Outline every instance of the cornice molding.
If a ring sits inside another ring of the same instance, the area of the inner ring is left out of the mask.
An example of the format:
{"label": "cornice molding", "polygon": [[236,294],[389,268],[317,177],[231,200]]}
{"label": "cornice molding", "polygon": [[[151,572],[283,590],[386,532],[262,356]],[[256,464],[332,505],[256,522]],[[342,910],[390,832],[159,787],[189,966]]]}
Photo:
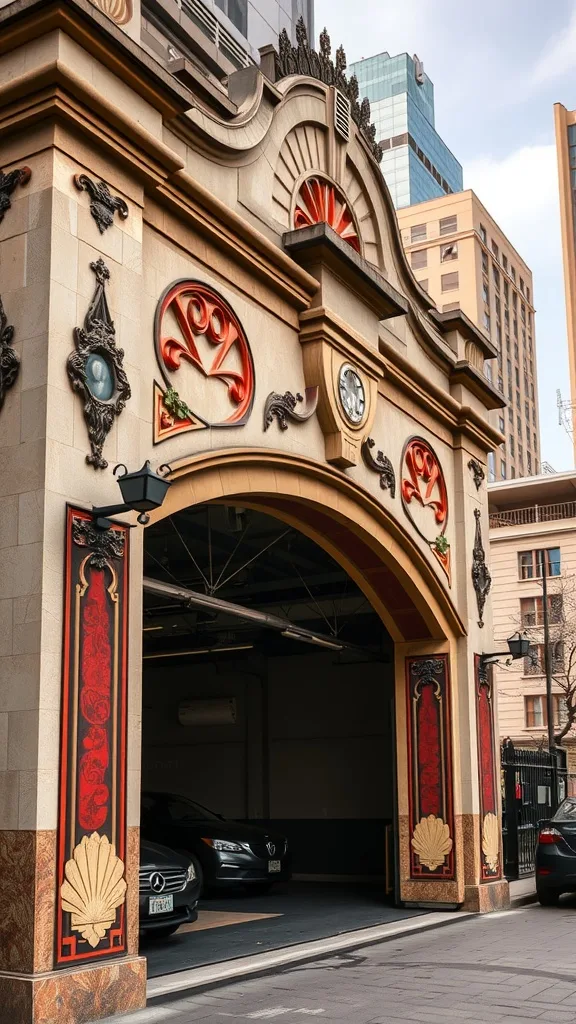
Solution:
{"label": "cornice molding", "polygon": [[331,310],[325,306],[309,308],[300,315],[300,341],[303,345],[319,340],[329,340],[333,346],[346,358],[357,365],[367,373],[377,378],[381,378],[384,374],[386,362],[383,356],[371,345]]}

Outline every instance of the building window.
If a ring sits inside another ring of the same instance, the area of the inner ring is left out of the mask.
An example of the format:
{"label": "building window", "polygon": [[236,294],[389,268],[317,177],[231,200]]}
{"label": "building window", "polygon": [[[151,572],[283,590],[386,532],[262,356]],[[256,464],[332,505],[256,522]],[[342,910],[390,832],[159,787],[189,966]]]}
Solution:
{"label": "building window", "polygon": [[440,235],[443,235],[456,232],[457,230],[457,216],[453,215],[445,218],[441,218],[439,222],[439,231]]}
{"label": "building window", "polygon": [[418,224],[411,227],[411,242],[413,243],[421,241],[426,240],[427,236],[427,226],[424,222],[424,224]]}
{"label": "building window", "polygon": [[441,247],[440,254],[441,252],[441,262],[445,262],[458,259],[458,247],[457,243],[451,243]]}
{"label": "building window", "polygon": [[520,400],[521,402],[520,396],[520,392],[518,389],[516,392],[516,404],[517,408],[520,408]]}
{"label": "building window", "polygon": [[484,244],[487,245],[487,234],[486,230],[482,224],[480,224],[480,229],[479,227],[480,235],[480,236]]}
{"label": "building window", "polygon": [[483,287],[482,291],[483,299],[486,304],[489,304],[490,298],[488,282],[485,280],[483,280]]}
{"label": "building window", "polygon": [[493,278],[495,287],[498,292],[500,289],[500,274],[496,266],[494,263],[492,267],[493,273]]}
{"label": "building window", "polygon": [[483,321],[484,327],[488,333],[490,333],[491,327],[491,320],[490,315],[486,312],[484,312],[483,317]]}
{"label": "building window", "polygon": [[514,467],[512,466],[511,468],[510,475],[513,480],[516,476],[516,472]]}
{"label": "building window", "polygon": [[[537,695],[524,697],[525,705],[525,727],[529,729],[532,728],[547,728],[547,705],[545,695]],[[561,723],[561,703],[563,699],[560,694],[553,694],[552,697],[553,702],[554,726],[559,727]]]}
{"label": "building window", "polygon": [[500,471],[501,479],[505,480],[506,478],[506,464],[505,460],[501,460],[500,467]]}
{"label": "building window", "polygon": [[520,286],[520,291],[521,291],[523,295],[525,290],[525,285],[524,281],[522,277],[521,276],[519,280]]}
{"label": "building window", "polygon": [[491,248],[493,253],[497,260],[499,257],[499,248],[494,239],[491,239]]}
{"label": "building window", "polygon": [[512,304],[515,311],[517,310],[517,303],[518,297],[517,292],[513,291],[512,296]]}
{"label": "building window", "polygon": [[545,575],[551,577],[559,576],[561,571],[561,564],[560,547],[518,552],[519,579],[523,580],[541,578],[542,574],[542,565],[544,565]]}
{"label": "building window", "polygon": [[504,394],[504,383],[503,378],[500,374],[498,377],[498,388],[501,393]]}
{"label": "building window", "polygon": [[511,407],[509,405],[508,410],[508,416],[510,424],[513,424],[513,411]]}
{"label": "building window", "polygon": [[507,334],[506,339],[506,350],[509,355],[511,351],[511,347],[510,338]]}
{"label": "building window", "polygon": [[457,271],[452,273],[441,275],[441,291],[443,292],[459,289],[459,275]]}
{"label": "building window", "polygon": [[502,332],[500,324],[498,322],[497,327],[496,333],[497,345],[499,350],[501,349],[502,341]]}
{"label": "building window", "polygon": [[505,272],[508,272],[508,259],[506,255],[502,255],[502,265]]}
{"label": "building window", "polygon": [[505,427],[505,422],[504,418],[501,414],[499,417],[499,428],[501,433],[504,433]]}
{"label": "building window", "polygon": [[523,446],[520,444],[518,444],[518,456],[520,461],[523,462]]}
{"label": "building window", "polygon": [[495,482],[495,457],[494,452],[489,452],[487,457],[488,473],[488,478],[489,482]]}
{"label": "building window", "polygon": [[512,457],[516,456],[515,455],[515,439],[513,434],[509,434],[509,452]]}
{"label": "building window", "polygon": [[[542,595],[533,597],[522,598],[520,602],[521,621],[522,627],[543,626],[544,619],[543,612],[544,608]],[[561,594],[548,595],[548,608],[549,622],[552,624],[558,624],[562,622],[563,609],[563,598]]]}
{"label": "building window", "polygon": [[535,432],[533,434],[533,446],[536,453],[538,447],[537,442],[537,436]]}
{"label": "building window", "polygon": [[521,419],[519,415],[517,415],[517,432],[519,437],[521,438],[522,436],[522,423]]}
{"label": "building window", "polygon": [[488,257],[486,252],[482,250],[482,267],[483,273],[487,275],[488,273]]}
{"label": "building window", "polygon": [[507,281],[504,281],[503,290],[504,291],[505,303],[508,304],[509,302],[509,285]]}
{"label": "building window", "polygon": [[530,287],[528,286],[526,286],[526,297],[528,302],[532,301],[531,300],[531,294]]}
{"label": "building window", "polygon": [[427,249],[419,249],[421,250],[416,250],[411,253],[411,263],[412,269],[421,269],[427,267]]}
{"label": "building window", "polygon": [[511,276],[513,281],[516,282],[516,271],[514,267],[512,266],[510,269]]}
{"label": "building window", "polygon": [[507,367],[508,379],[510,380],[512,376],[512,366],[511,361],[508,357],[507,362]]}
{"label": "building window", "polygon": [[519,347],[517,343],[515,341],[514,348],[514,356],[516,361],[520,360],[519,359]]}
{"label": "building window", "polygon": [[[529,428],[530,416],[529,403],[526,399],[525,404],[525,416],[527,421],[527,425]],[[527,436],[528,438],[528,433]]]}
{"label": "building window", "polygon": [[517,319],[513,319],[513,333],[515,338],[517,339],[518,337],[518,323]]}
{"label": "building window", "polygon": [[442,304],[442,312],[448,312],[456,310],[460,308],[459,302],[450,302],[452,303]]}
{"label": "building window", "polygon": [[531,453],[527,451],[527,469],[529,474],[533,473],[532,472],[532,462]]}
{"label": "building window", "polygon": [[520,376],[518,367],[516,365],[515,370],[515,382],[517,387],[521,386],[520,385]]}

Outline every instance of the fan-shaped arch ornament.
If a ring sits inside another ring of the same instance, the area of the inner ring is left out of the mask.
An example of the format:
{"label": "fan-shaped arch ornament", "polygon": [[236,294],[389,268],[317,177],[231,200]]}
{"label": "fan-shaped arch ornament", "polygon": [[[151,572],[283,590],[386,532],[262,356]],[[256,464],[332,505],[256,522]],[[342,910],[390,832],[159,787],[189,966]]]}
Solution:
{"label": "fan-shaped arch ornament", "polygon": [[361,250],[359,236],[351,210],[345,198],[333,184],[319,177],[311,177],[303,183],[298,194],[294,214],[294,229],[306,227],[320,223],[327,223],[341,238],[349,243],[359,254]]}
{"label": "fan-shaped arch ornament", "polygon": [[106,14],[118,25],[123,25],[129,22],[133,15],[133,0],[94,0],[95,5]]}
{"label": "fan-shaped arch ornament", "polygon": [[[210,287],[194,280],[180,280],[169,286],[158,303],[155,321],[155,343],[157,359],[166,389],[156,384],[154,402],[154,442],[158,443],[177,433],[208,427],[231,427],[245,425],[250,415],[254,399],[255,381],[254,363],[248,340],[240,321],[227,301]],[[194,408],[197,396],[185,382],[178,386],[178,377],[183,361],[191,365],[205,381],[216,380],[225,386],[231,412],[222,419],[211,415],[212,405],[207,401],[204,409]]]}

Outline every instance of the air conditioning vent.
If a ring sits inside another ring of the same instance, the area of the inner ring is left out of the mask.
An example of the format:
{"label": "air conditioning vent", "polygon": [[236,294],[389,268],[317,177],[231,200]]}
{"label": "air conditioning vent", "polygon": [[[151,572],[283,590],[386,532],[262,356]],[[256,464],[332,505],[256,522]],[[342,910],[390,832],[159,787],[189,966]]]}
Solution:
{"label": "air conditioning vent", "polygon": [[237,68],[247,67],[253,64],[252,59],[230,32],[224,27],[210,8],[200,0],[183,0],[182,9],[194,23]]}
{"label": "air conditioning vent", "polygon": [[350,102],[345,95],[336,88],[334,91],[334,122],[336,133],[347,143],[350,137]]}

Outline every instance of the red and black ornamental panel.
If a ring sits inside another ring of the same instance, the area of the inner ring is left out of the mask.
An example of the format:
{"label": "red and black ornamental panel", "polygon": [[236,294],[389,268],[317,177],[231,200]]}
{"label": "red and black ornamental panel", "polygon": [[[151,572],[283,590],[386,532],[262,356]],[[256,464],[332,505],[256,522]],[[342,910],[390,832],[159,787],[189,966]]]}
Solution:
{"label": "red and black ornamental panel", "polygon": [[498,801],[496,757],[492,679],[490,667],[482,665],[481,655],[475,655],[475,680],[480,804],[481,856],[481,875],[483,881],[492,881],[501,878],[501,852]]}
{"label": "red and black ornamental panel", "polygon": [[129,527],[114,523],[109,530],[96,529],[91,514],[68,506],[66,525],[65,598],[61,747],[61,778],[59,804],[57,932],[56,962],[58,966],[103,959],[126,951],[126,915],[125,911],[127,676],[128,550]]}
{"label": "red and black ornamental panel", "polygon": [[450,690],[448,654],[407,657],[406,665],[410,855],[410,877],[415,879],[434,878],[452,880],[455,876],[454,851],[454,832]]}

